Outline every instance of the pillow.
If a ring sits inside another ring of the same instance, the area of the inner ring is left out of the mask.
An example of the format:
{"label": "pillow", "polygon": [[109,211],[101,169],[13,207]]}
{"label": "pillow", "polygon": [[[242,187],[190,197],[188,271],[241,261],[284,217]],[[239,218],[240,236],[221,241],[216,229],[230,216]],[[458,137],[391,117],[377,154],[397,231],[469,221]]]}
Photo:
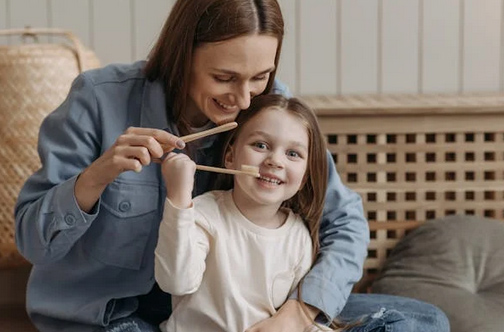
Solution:
{"label": "pillow", "polygon": [[387,259],[379,276],[372,286],[372,292],[412,297],[435,305],[442,309],[449,318],[452,331],[461,332],[500,332],[504,331],[504,222],[470,216],[451,216],[440,219],[428,221],[400,240]]}

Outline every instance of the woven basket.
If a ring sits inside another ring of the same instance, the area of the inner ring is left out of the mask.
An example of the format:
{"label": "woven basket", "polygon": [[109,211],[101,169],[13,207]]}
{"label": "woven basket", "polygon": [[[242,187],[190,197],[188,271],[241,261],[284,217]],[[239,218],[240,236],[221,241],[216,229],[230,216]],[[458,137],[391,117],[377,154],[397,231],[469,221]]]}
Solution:
{"label": "woven basket", "polygon": [[[77,38],[69,31],[54,29],[22,29],[20,30],[0,30],[0,36],[20,36],[25,40],[30,36],[33,42],[26,42],[16,45],[0,46],[0,165],[0,251],[0,268],[7,268],[27,263],[17,251],[14,239],[14,219],[13,210],[17,196],[24,182],[40,165],[36,147],[40,125],[44,117],[63,102],[75,77],[84,70],[99,67],[99,61],[93,52],[84,48]],[[36,42],[39,35],[47,35],[64,37],[65,43],[58,44],[54,43],[44,44]]]}

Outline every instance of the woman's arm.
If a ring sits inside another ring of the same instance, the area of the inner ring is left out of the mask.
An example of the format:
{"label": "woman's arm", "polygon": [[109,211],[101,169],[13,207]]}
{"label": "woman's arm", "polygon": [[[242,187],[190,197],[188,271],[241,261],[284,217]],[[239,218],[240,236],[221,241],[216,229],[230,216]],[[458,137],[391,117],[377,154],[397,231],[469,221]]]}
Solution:
{"label": "woman's arm", "polygon": [[96,111],[96,100],[91,83],[82,74],[74,82],[67,98],[61,106],[47,117],[43,122],[40,129],[38,141],[38,150],[42,165],[40,169],[26,181],[18,197],[15,209],[16,225],[16,240],[18,248],[24,257],[34,264],[45,263],[56,260],[64,256],[88,228],[98,212],[97,209],[84,213],[79,207],[74,195],[74,187],[79,173],[96,159],[99,153],[99,141],[96,135],[99,130],[99,123]]}
{"label": "woman's arm", "polygon": [[[21,254],[34,264],[42,264],[62,259],[89,228],[99,212],[100,196],[107,186],[111,182],[121,173],[130,170],[140,171],[142,166],[151,163],[151,156],[160,157],[163,153],[160,143],[174,145],[180,139],[162,130],[130,127],[121,134],[121,120],[113,117],[110,113],[127,112],[122,108],[112,109],[120,92],[110,96],[101,90],[101,104],[97,99],[95,84],[91,77],[85,73],[76,78],[65,101],[43,121],[39,132],[38,149],[42,167],[27,180],[19,195],[15,209],[16,225],[16,241]],[[104,146],[103,142],[105,133],[117,141]],[[100,111],[104,104],[109,106]]]}
{"label": "woman's arm", "polygon": [[354,285],[362,276],[364,261],[367,255],[367,247],[369,243],[369,227],[364,215],[361,197],[355,192],[344,186],[336,170],[332,157],[328,151],[327,156],[329,167],[328,185],[323,216],[320,229],[320,238],[321,246],[317,261],[305,277],[302,292],[302,300],[306,303],[321,310],[329,320],[334,319],[342,310]]}
{"label": "woman's arm", "polygon": [[369,241],[369,229],[367,221],[364,217],[362,202],[360,196],[343,185],[337,172],[331,156],[328,151],[329,174],[328,179],[328,187],[320,232],[321,249],[317,261],[305,277],[301,290],[301,300],[308,305],[310,318],[305,316],[297,297],[298,290],[294,291],[291,297],[274,316],[258,323],[245,332],[302,332],[313,323],[311,319],[318,315],[331,321],[341,312],[355,283],[361,278],[364,260],[367,254],[367,248]]}

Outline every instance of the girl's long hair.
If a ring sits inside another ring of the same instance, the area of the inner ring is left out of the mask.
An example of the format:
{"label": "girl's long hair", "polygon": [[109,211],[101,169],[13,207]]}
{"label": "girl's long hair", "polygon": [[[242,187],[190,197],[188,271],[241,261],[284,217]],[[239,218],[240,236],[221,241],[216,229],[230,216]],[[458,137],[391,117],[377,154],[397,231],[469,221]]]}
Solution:
{"label": "girl's long hair", "polygon": [[[319,247],[319,235],[320,221],[322,216],[328,177],[326,149],[325,141],[318,124],[317,118],[313,111],[305,104],[300,100],[296,98],[287,98],[281,95],[271,94],[254,97],[250,106],[247,110],[240,112],[236,120],[238,127],[233,131],[229,133],[225,139],[222,161],[224,165],[224,159],[226,152],[234,143],[244,125],[263,110],[272,108],[285,110],[297,117],[304,125],[307,131],[309,139],[307,167],[303,185],[297,193],[291,198],[283,203],[283,206],[290,208],[294,212],[300,215],[306,223],[311,235],[313,246],[314,259],[318,253]],[[218,187],[221,189],[227,189],[232,188],[232,177],[226,176],[221,176]]]}
{"label": "girl's long hair", "polygon": [[[313,253],[312,262],[314,263],[318,255],[320,246],[319,234],[320,222],[322,217],[328,180],[328,165],[325,139],[320,129],[316,115],[310,107],[297,98],[287,98],[281,95],[270,94],[255,97],[247,110],[240,112],[236,120],[239,127],[223,136],[223,146],[222,165],[224,165],[225,154],[234,143],[244,125],[262,111],[271,108],[285,110],[299,118],[306,128],[309,140],[307,169],[303,186],[293,197],[283,203],[283,206],[288,207],[301,216],[309,230],[312,241]],[[220,174],[216,182],[216,189],[226,190],[233,188],[233,177],[228,175]],[[359,325],[360,321],[345,323],[335,318],[329,326],[336,331],[344,331]],[[303,277],[298,286],[298,299],[304,313],[309,318],[308,309],[302,298]],[[314,326],[320,325],[313,321]]]}
{"label": "girl's long hair", "polygon": [[[149,55],[145,69],[146,76],[150,81],[161,80],[165,87],[167,111],[178,127],[181,135],[188,134],[190,125],[184,115],[189,91],[192,60],[194,51],[200,44],[223,41],[242,36],[256,34],[273,36],[279,40],[275,60],[275,69],[278,65],[284,32],[284,23],[280,7],[276,0],[178,0],[174,5],[157,41]],[[270,92],[275,76],[276,70],[271,73],[264,93]]]}

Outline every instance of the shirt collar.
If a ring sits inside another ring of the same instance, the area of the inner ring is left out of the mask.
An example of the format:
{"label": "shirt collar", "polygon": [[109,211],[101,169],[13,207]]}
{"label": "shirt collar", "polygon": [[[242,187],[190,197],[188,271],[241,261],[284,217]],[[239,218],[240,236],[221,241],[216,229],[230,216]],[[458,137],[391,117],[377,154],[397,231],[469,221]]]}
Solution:
{"label": "shirt collar", "polygon": [[145,86],[143,92],[140,119],[140,123],[141,127],[149,128],[164,129],[178,136],[178,130],[175,125],[174,121],[168,121],[166,106],[166,97],[164,89],[164,84],[159,80],[153,81],[145,80]]}

